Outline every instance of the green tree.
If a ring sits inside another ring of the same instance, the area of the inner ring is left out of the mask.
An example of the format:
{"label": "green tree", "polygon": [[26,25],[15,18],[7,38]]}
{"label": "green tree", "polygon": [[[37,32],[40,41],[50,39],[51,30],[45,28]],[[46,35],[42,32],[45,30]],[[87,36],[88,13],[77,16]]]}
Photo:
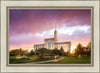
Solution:
{"label": "green tree", "polygon": [[40,57],[44,57],[47,53],[47,49],[45,48],[41,48],[35,51],[36,52],[36,56],[37,55]]}
{"label": "green tree", "polygon": [[10,56],[17,56],[19,53],[18,49],[14,49],[16,50],[12,50],[9,52]]}
{"label": "green tree", "polygon": [[21,56],[25,55],[26,52],[27,54],[27,50],[24,50],[21,48],[17,50],[19,50],[19,55]]}
{"label": "green tree", "polygon": [[19,49],[12,50],[9,52],[10,56],[18,56],[18,55],[22,56],[28,51],[24,50],[22,50],[21,48]]}
{"label": "green tree", "polygon": [[60,54],[61,56],[64,55],[64,50],[62,46],[61,45]]}
{"label": "green tree", "polygon": [[52,50],[52,54],[55,55],[60,55],[60,50],[59,50],[56,48]]}
{"label": "green tree", "polygon": [[33,48],[30,52],[30,56],[35,55],[35,51],[34,53]]}

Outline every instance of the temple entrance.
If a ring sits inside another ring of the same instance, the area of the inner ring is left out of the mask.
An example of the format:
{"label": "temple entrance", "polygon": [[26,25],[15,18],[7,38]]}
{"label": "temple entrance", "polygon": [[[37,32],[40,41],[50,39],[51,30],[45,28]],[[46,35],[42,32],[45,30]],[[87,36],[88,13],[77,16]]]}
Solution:
{"label": "temple entrance", "polygon": [[51,49],[51,42],[48,42],[48,49]]}

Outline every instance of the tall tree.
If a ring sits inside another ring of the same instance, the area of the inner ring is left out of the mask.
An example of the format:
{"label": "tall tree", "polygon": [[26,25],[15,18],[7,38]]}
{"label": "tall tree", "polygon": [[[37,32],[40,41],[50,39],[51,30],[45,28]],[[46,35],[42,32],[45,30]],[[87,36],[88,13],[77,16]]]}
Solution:
{"label": "tall tree", "polygon": [[35,51],[38,56],[43,57],[47,54],[47,49],[45,48],[41,48]]}
{"label": "tall tree", "polygon": [[33,48],[30,52],[30,56],[35,55],[35,51],[34,53]]}
{"label": "tall tree", "polygon": [[87,46],[87,55],[90,56],[91,54],[91,42],[89,42]]}
{"label": "tall tree", "polygon": [[64,50],[62,46],[61,45],[60,54],[61,56],[64,55]]}
{"label": "tall tree", "polygon": [[91,48],[91,42],[89,42],[87,46],[87,49],[90,50]]}
{"label": "tall tree", "polygon": [[75,54],[78,55],[83,55],[84,51],[82,44],[79,43],[76,48],[75,50]]}

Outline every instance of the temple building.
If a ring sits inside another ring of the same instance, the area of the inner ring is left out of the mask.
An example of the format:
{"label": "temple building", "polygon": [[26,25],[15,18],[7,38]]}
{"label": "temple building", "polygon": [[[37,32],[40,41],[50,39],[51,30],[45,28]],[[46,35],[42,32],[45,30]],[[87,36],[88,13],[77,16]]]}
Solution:
{"label": "temple building", "polygon": [[35,44],[34,47],[35,51],[37,49],[43,48],[52,49],[50,50],[57,48],[57,49],[61,49],[61,46],[64,50],[64,52],[70,52],[71,50],[71,42],[69,41],[68,43],[67,41],[63,42],[58,42],[57,34],[56,25],[55,26],[54,37],[52,38],[48,38],[44,39],[44,44]]}

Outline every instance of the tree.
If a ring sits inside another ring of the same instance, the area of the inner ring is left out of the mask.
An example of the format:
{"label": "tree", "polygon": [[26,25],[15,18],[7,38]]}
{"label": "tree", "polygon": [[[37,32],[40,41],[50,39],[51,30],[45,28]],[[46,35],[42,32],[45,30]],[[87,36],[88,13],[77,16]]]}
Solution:
{"label": "tree", "polygon": [[10,56],[15,56],[19,54],[18,49],[14,49],[16,50],[12,50],[9,52]]}
{"label": "tree", "polygon": [[81,46],[83,45],[79,43],[76,48],[75,51],[75,55],[83,55],[90,56],[91,52],[91,43],[87,43],[89,44],[85,47]]}
{"label": "tree", "polygon": [[60,51],[56,48],[52,50],[52,54],[55,55],[59,55],[60,53]]}
{"label": "tree", "polygon": [[61,45],[60,54],[61,56],[64,55],[64,50],[62,46]]}
{"label": "tree", "polygon": [[28,51],[24,50],[22,50],[21,48],[19,49],[12,50],[9,52],[10,56],[18,56],[18,55],[22,56]]}
{"label": "tree", "polygon": [[20,47],[19,51],[19,55],[22,56],[24,52],[23,51]]}
{"label": "tree", "polygon": [[75,54],[78,55],[84,55],[84,49],[82,45],[82,44],[79,43],[76,48],[75,50]]}
{"label": "tree", "polygon": [[51,52],[52,54],[52,50],[48,49],[47,50],[46,55],[50,55],[48,56],[52,55]]}
{"label": "tree", "polygon": [[37,53],[35,54],[41,57],[44,57],[47,53],[47,49],[45,48],[41,48],[35,51]]}
{"label": "tree", "polygon": [[91,42],[89,42],[87,46],[87,49],[90,50],[91,48]]}
{"label": "tree", "polygon": [[35,55],[35,51],[34,53],[33,48],[30,52],[30,56]]}
{"label": "tree", "polygon": [[17,50],[19,50],[19,55],[21,56],[25,55],[26,52],[27,54],[27,50],[24,50],[21,48]]}
{"label": "tree", "polygon": [[91,54],[91,42],[89,42],[87,46],[87,55],[90,56]]}

